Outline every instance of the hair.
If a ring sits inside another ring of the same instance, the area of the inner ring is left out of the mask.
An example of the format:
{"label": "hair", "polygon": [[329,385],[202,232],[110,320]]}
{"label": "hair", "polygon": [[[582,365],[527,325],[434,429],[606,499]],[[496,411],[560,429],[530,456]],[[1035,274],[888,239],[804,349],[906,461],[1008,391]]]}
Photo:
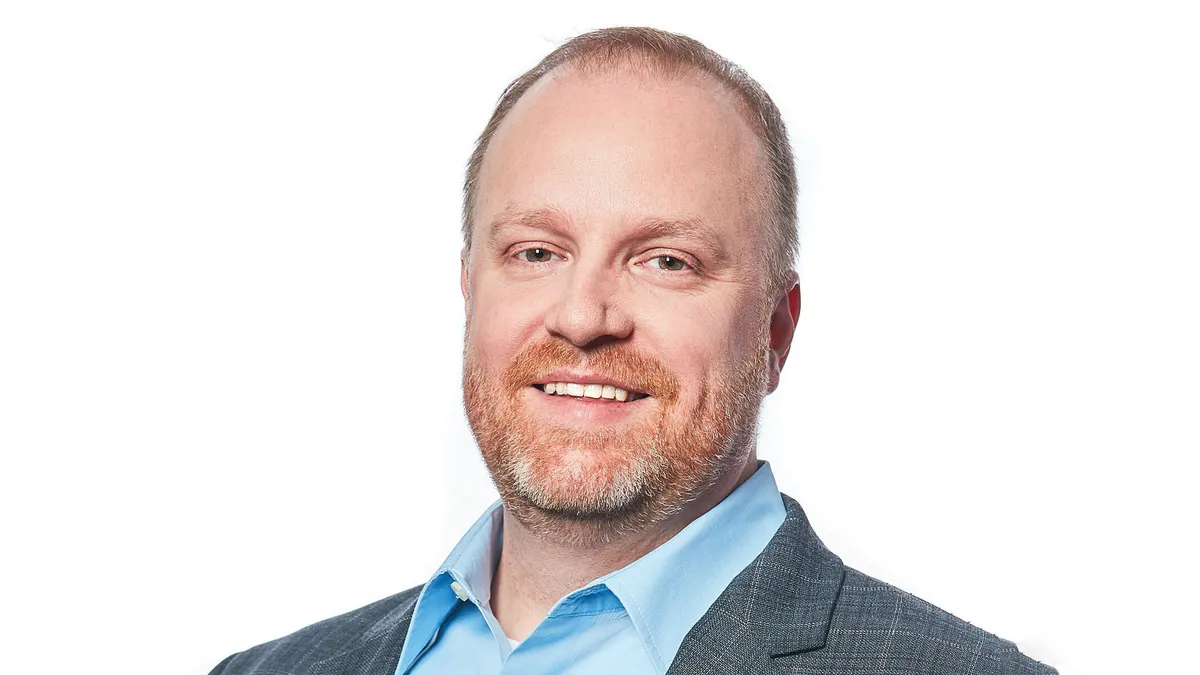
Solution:
{"label": "hair", "polygon": [[770,246],[769,284],[781,284],[792,269],[798,246],[796,206],[797,186],[793,154],[780,112],[765,90],[742,69],[693,38],[648,27],[612,27],[581,34],[568,40],[515,80],[504,90],[470,157],[463,189],[463,224],[464,252],[470,252],[480,174],[490,141],[507,115],[527,91],[545,75],[562,66],[571,66],[582,71],[604,72],[625,65],[640,67],[666,78],[695,72],[713,78],[736,96],[745,119],[759,139],[765,156],[767,185],[760,186],[763,216]]}

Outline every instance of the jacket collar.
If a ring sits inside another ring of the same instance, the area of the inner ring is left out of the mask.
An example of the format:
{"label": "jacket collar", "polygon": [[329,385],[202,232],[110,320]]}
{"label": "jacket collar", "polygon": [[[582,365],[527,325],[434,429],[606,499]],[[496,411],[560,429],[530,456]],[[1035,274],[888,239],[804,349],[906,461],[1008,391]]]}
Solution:
{"label": "jacket collar", "polygon": [[827,549],[813,531],[803,510],[795,500],[783,495],[787,516],[765,550],[734,579],[709,610],[688,633],[668,673],[712,672],[715,665],[718,672],[750,672],[769,671],[772,658],[816,650],[825,645],[834,606],[846,572],[841,560]]}

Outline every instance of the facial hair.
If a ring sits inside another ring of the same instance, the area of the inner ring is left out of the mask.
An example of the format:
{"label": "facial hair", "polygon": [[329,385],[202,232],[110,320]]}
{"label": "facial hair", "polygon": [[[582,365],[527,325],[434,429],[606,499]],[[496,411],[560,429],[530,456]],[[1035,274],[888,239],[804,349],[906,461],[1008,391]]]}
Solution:
{"label": "facial hair", "polygon": [[[709,490],[723,475],[742,466],[753,446],[759,411],[767,383],[767,339],[765,331],[751,340],[751,348],[724,371],[714,371],[691,401],[685,402],[678,378],[660,361],[616,342],[584,350],[556,337],[530,344],[499,373],[482,366],[468,351],[464,355],[463,390],[467,416],[482,455],[507,510],[533,535],[576,546],[601,545],[669,519]],[[583,429],[556,424],[536,416],[521,399],[540,374],[580,366],[651,396],[643,402],[655,408],[639,422],[609,428]]]}

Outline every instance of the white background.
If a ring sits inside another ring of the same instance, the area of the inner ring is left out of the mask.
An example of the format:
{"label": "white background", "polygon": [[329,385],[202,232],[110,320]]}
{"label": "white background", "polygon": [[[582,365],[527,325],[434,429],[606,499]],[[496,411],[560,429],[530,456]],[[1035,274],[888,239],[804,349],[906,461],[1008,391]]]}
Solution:
{"label": "white background", "polygon": [[462,313],[458,284],[460,182],[468,153],[504,85],[571,34],[606,25],[647,24],[690,34],[746,67],[775,97],[794,136],[801,186],[803,317],[780,390],[766,401],[760,446],[785,492],[801,499],[823,540],[848,562],[1007,638],[1065,673],[1183,673],[1185,645],[1195,646],[1197,425],[1200,153],[1196,16],[1186,3],[728,3],[496,3],[491,7],[291,2],[31,2],[6,2],[0,10],[0,604],[4,673],[204,673],[225,655],[422,582],[494,495],[461,413],[459,385]]}

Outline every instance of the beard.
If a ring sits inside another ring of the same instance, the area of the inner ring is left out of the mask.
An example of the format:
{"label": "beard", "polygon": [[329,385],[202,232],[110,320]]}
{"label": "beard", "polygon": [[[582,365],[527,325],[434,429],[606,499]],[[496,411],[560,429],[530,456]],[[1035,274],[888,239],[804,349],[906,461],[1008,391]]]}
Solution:
{"label": "beard", "polygon": [[[507,511],[534,535],[576,546],[601,545],[667,520],[711,489],[721,477],[743,465],[753,446],[761,403],[766,393],[768,354],[766,330],[752,341],[750,350],[723,372],[715,372],[690,403],[682,400],[679,380],[659,361],[615,342],[583,351],[563,339],[551,338],[528,345],[503,371],[492,371],[476,361],[468,349],[464,356],[463,387],[466,413],[482,455]],[[650,414],[638,412],[632,421],[586,429],[553,423],[531,410],[521,397],[540,374],[581,365],[649,395]]]}

